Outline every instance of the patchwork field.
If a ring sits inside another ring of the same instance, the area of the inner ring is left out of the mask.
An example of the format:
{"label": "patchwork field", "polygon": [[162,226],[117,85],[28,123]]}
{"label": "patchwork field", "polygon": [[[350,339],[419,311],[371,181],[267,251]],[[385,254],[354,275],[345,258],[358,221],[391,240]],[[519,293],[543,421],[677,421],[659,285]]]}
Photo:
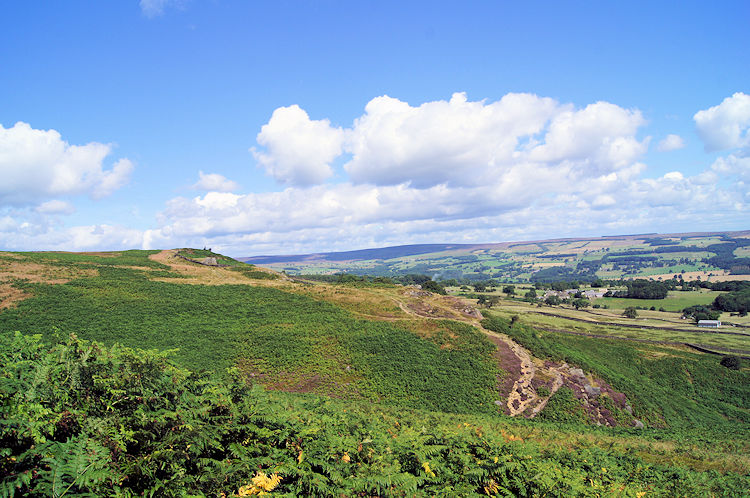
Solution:
{"label": "patchwork field", "polygon": [[288,256],[259,256],[238,258],[243,261],[261,265],[291,274],[334,274],[340,272],[374,276],[392,276],[413,273],[427,274],[439,280],[455,279],[473,281],[494,279],[505,282],[552,281],[567,280],[591,281],[600,279],[640,278],[669,279],[676,277],[714,281],[750,278],[750,259],[747,252],[750,245],[750,231],[720,233],[654,234],[524,242],[465,245],[458,244],[402,246],[335,253]]}

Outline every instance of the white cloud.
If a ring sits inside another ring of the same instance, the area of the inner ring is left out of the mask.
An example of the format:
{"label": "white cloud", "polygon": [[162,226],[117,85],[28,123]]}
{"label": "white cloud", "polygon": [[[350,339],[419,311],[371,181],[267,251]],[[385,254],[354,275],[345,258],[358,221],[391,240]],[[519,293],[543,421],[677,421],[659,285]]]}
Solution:
{"label": "white cloud", "polygon": [[10,216],[6,215],[7,216],[0,217],[0,233],[5,232],[9,232],[16,229],[18,225],[15,219]]}
{"label": "white cloud", "polygon": [[561,236],[628,232],[636,230],[654,231],[659,224],[667,231],[695,230],[697,218],[710,223],[742,224],[747,215],[748,205],[743,188],[722,189],[700,177],[713,174],[709,171],[691,178],[675,171],[655,179],[633,177],[631,172],[620,178],[617,173],[571,181],[557,180],[541,186],[521,175],[511,188],[496,183],[482,186],[454,187],[439,185],[427,188],[417,188],[404,184],[385,186],[345,183],[304,188],[288,188],[283,191],[243,195],[212,193],[190,199],[180,197],[170,201],[160,216],[161,227],[144,234],[144,247],[164,247],[189,243],[220,248],[238,256],[265,253],[299,253],[381,245],[432,242],[484,242]]}
{"label": "white cloud", "polygon": [[165,10],[168,5],[178,3],[174,0],[140,0],[139,4],[142,12],[146,17],[151,18],[157,17],[163,15]]}
{"label": "white cloud", "polygon": [[685,143],[682,137],[678,135],[674,134],[669,134],[663,139],[659,142],[657,146],[657,150],[663,152],[681,149],[685,147]]}
{"label": "white cloud", "polygon": [[697,131],[704,143],[706,151],[715,151],[739,148],[750,147],[750,135],[748,131],[750,127],[750,95],[739,92],[724,99],[721,104],[698,112],[694,115]]}
{"label": "white cloud", "polygon": [[37,212],[43,214],[71,214],[75,212],[75,207],[70,203],[66,201],[58,200],[50,200],[39,205],[36,209]]}
{"label": "white cloud", "polygon": [[[259,150],[253,150],[260,166],[287,186],[278,192],[234,194],[236,184],[220,175],[200,173],[195,187],[202,195],[170,199],[157,218],[158,226],[143,232],[105,224],[60,229],[60,217],[49,215],[65,211],[65,206],[48,200],[60,198],[51,185],[64,192],[84,192],[93,196],[118,182],[104,180],[107,174],[123,179],[127,166],[114,166],[110,172],[101,171],[101,159],[109,153],[108,147],[89,143],[86,157],[94,157],[101,173],[81,191],[65,174],[57,183],[50,180],[36,199],[49,201],[45,206],[0,210],[0,244],[13,244],[15,248],[119,249],[126,247],[162,248],[204,245],[237,256],[265,253],[298,253],[424,242],[483,242],[654,231],[684,231],[746,228],[750,203],[750,159],[740,151],[716,160],[708,169],[695,175],[676,170],[651,179],[642,160],[650,139],[638,137],[646,123],[641,113],[601,101],[580,108],[530,94],[509,94],[496,102],[470,102],[463,93],[449,99],[415,106],[390,97],[375,97],[348,129],[335,128],[326,120],[313,120],[297,105],[278,109],[258,135]],[[333,174],[332,163],[345,152],[352,155],[344,170],[349,177],[338,183],[321,183]],[[39,155],[47,149],[36,146],[32,149]],[[46,154],[54,159],[61,153]]]}
{"label": "white cloud", "polygon": [[199,171],[199,181],[191,187],[196,190],[220,192],[232,192],[240,189],[239,184],[219,174],[204,174],[203,171]]}
{"label": "white cloud", "polygon": [[532,159],[548,162],[572,161],[585,168],[588,173],[592,170],[600,172],[609,171],[630,165],[636,158],[645,152],[646,144],[638,141],[634,136],[638,128],[646,124],[639,111],[630,111],[606,102],[598,102],[580,110],[567,110],[554,117],[546,134],[544,143],[533,149],[530,155]]}
{"label": "white cloud", "polygon": [[109,171],[104,169],[103,163],[113,148],[109,145],[94,142],[84,145],[69,145],[56,130],[35,130],[27,123],[19,122],[7,129],[0,124],[0,204],[36,204],[48,198],[69,195],[87,194],[97,199],[108,195],[126,183],[133,168],[132,163],[126,159],[119,159]]}
{"label": "white cloud", "polygon": [[77,226],[66,228],[59,228],[48,224],[43,220],[33,220],[20,222],[9,217],[0,218],[0,249],[9,250],[57,250],[72,251],[95,250],[118,250],[132,248],[140,248],[143,244],[143,235],[142,231],[118,225],[109,225],[105,224]]}
{"label": "white cloud", "polygon": [[339,128],[332,127],[329,120],[311,120],[306,112],[296,105],[276,109],[268,123],[263,126],[256,139],[259,144],[267,149],[265,153],[252,147],[251,151],[261,167],[271,176],[281,183],[298,186],[307,186],[321,183],[333,174],[330,164],[340,154],[345,133]]}
{"label": "white cloud", "polygon": [[497,102],[469,101],[465,93],[454,93],[450,100],[428,102],[416,107],[389,96],[376,97],[366,105],[364,114],[355,120],[351,128],[343,130],[331,128],[329,121],[310,121],[306,113],[297,106],[278,108],[258,136],[258,143],[269,146],[269,154],[254,152],[259,161],[271,175],[288,184],[302,186],[319,183],[332,174],[330,163],[346,151],[352,158],[343,166],[352,183],[385,186],[407,184],[417,188],[428,188],[438,185],[465,187],[494,183],[507,186],[520,183],[519,179],[533,177],[536,182],[544,184],[562,179],[605,174],[630,168],[647,149],[649,139],[638,140],[635,133],[646,123],[638,110],[627,110],[606,102],[598,102],[581,109],[536,95],[509,93]]}
{"label": "white cloud", "polygon": [[[474,242],[657,229],[659,224],[669,231],[696,229],[695,219],[706,220],[705,228],[742,225],[748,210],[748,197],[742,179],[748,168],[739,157],[727,158],[693,177],[674,170],[659,178],[643,178],[647,166],[640,161],[651,139],[636,136],[646,123],[641,113],[601,101],[581,108],[528,94],[509,94],[496,102],[471,102],[460,92],[447,101],[437,101],[415,106],[387,96],[370,100],[364,114],[345,130],[332,128],[327,121],[313,121],[297,106],[279,109],[260,133],[268,150],[264,165],[280,179],[281,164],[294,164],[288,179],[309,168],[330,175],[330,164],[338,154],[351,153],[351,160],[343,166],[350,179],[342,183],[309,186],[312,182],[287,181],[292,185],[282,191],[242,195],[214,192],[190,199],[181,197],[171,200],[159,217],[160,227],[144,233],[144,246],[183,244],[185,240],[230,250],[233,254],[294,253],[393,244],[445,241]],[[319,136],[335,138],[325,154],[294,154],[293,160],[278,160],[284,153],[306,149]],[[718,186],[719,175],[739,177],[740,181],[723,188]],[[682,139],[672,134],[666,142],[674,148]]]}
{"label": "white cloud", "polygon": [[552,99],[539,97],[529,94],[508,94],[495,103],[470,102],[464,93],[455,93],[449,101],[427,102],[417,107],[388,96],[375,98],[367,104],[364,115],[356,120],[349,133],[346,148],[353,158],[344,166],[353,182],[392,185],[408,182],[421,189],[443,183],[453,185],[475,185],[483,183],[486,177],[519,162],[517,156],[521,140],[533,141],[533,136],[542,131],[548,119],[560,110],[559,104]]}
{"label": "white cloud", "polygon": [[743,181],[750,182],[750,157],[744,157],[733,154],[729,154],[728,156],[717,158],[711,167],[712,171],[725,176],[735,176]]}

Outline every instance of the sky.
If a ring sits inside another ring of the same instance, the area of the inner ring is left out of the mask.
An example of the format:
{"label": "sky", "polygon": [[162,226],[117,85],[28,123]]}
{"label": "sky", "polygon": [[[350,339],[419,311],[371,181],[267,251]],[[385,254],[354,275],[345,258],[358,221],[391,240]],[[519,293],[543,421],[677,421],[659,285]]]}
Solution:
{"label": "sky", "polygon": [[567,237],[750,229],[750,2],[489,2],[294,1],[162,0],[40,2],[31,0],[0,5],[0,250],[57,250],[76,251],[205,247],[236,257],[348,250],[416,243],[482,243]]}

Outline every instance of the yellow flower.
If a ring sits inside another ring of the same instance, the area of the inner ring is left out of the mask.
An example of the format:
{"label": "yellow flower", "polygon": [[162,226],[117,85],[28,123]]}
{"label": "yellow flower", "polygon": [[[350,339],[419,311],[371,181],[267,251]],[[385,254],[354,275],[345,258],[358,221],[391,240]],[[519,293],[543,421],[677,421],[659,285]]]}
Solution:
{"label": "yellow flower", "polygon": [[264,495],[276,488],[282,479],[276,472],[267,477],[265,473],[259,471],[252,479],[252,484],[250,485],[242,486],[238,491],[238,496],[243,497],[255,495]]}
{"label": "yellow flower", "polygon": [[488,496],[496,495],[498,493],[499,489],[497,482],[493,479],[491,478],[487,484],[484,488],[485,492]]}
{"label": "yellow flower", "polygon": [[422,466],[426,474],[432,477],[436,477],[436,475],[431,469],[429,465],[429,462],[424,462]]}
{"label": "yellow flower", "polygon": [[346,463],[349,463],[351,459],[347,452],[345,452],[341,459],[343,461]]}

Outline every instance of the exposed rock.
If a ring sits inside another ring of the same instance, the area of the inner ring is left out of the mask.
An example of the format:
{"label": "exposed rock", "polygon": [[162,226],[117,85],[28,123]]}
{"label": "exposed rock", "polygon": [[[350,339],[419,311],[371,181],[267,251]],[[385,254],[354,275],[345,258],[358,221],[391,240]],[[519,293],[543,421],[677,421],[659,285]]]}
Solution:
{"label": "exposed rock", "polygon": [[633,419],[633,426],[638,429],[643,429],[644,427],[644,423],[637,419]]}
{"label": "exposed rock", "polygon": [[578,368],[572,368],[569,370],[570,374],[570,375],[581,378],[585,377],[585,375],[582,369]]}
{"label": "exposed rock", "polygon": [[624,408],[624,410],[628,412],[628,413],[632,415],[633,410],[631,405],[627,402],[626,401]]}
{"label": "exposed rock", "polygon": [[601,388],[592,386],[593,385],[587,384],[584,387],[585,392],[591,397],[598,397],[601,393]]}
{"label": "exposed rock", "polygon": [[218,262],[216,258],[214,257],[207,257],[203,259],[203,263],[206,265],[218,266]]}

